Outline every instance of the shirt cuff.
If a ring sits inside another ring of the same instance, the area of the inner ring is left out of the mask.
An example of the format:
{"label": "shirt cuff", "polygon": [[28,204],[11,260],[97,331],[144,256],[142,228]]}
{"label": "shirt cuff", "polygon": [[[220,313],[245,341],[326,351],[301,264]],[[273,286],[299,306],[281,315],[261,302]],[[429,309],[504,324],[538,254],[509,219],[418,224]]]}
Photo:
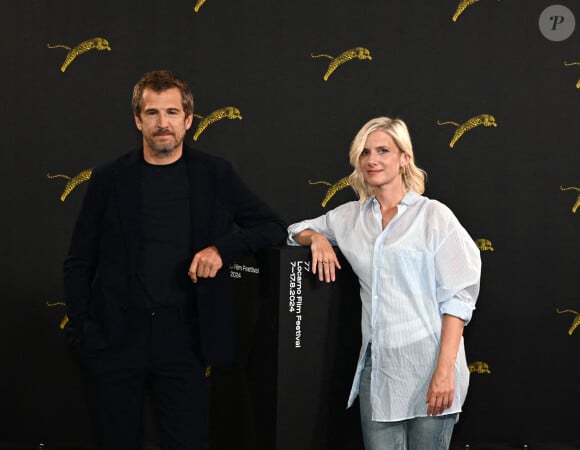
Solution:
{"label": "shirt cuff", "polygon": [[300,244],[296,242],[293,238],[295,235],[307,229],[311,229],[314,231],[318,232],[318,230],[310,224],[305,222],[300,222],[291,225],[288,227],[288,231],[287,244],[294,246],[300,246]]}
{"label": "shirt cuff", "polygon": [[440,314],[447,314],[462,319],[466,325],[470,322],[473,313],[474,307],[471,305],[455,298],[451,298],[440,305]]}

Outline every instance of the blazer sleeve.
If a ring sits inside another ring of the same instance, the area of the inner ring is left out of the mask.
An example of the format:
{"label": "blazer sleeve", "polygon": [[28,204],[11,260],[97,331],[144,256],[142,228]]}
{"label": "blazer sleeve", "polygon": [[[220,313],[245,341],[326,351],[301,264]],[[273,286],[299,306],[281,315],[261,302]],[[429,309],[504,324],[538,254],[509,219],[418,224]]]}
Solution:
{"label": "blazer sleeve", "polygon": [[287,225],[275,211],[249,189],[228,162],[225,169],[221,174],[217,184],[219,191],[218,200],[220,204],[219,208],[230,212],[234,226],[225,233],[218,236],[214,239],[214,244],[218,249],[225,265],[230,263],[243,253],[255,252],[263,248],[282,245],[286,241],[287,231]]}
{"label": "blazer sleeve", "polygon": [[99,171],[95,169],[89,181],[81,207],[73,231],[68,251],[63,265],[64,277],[64,286],[66,309],[69,321],[65,329],[65,333],[71,343],[75,344],[82,341],[84,324],[87,318],[91,300],[91,288],[98,264],[98,254],[102,228],[102,220],[106,204],[107,195],[105,187],[106,183]]}

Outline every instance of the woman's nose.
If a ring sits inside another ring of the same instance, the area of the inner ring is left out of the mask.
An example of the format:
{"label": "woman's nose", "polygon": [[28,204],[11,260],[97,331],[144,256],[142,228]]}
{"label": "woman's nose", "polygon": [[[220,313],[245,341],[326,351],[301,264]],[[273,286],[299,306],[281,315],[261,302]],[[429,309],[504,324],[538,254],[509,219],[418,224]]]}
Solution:
{"label": "woman's nose", "polygon": [[377,163],[377,154],[372,152],[370,153],[369,153],[367,161],[369,165],[370,164],[373,165]]}

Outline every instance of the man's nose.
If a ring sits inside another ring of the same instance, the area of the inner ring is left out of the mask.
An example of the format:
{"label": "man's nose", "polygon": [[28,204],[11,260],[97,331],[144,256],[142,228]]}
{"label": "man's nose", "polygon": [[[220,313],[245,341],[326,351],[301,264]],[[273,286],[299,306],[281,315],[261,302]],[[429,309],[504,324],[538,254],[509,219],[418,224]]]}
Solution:
{"label": "man's nose", "polygon": [[158,125],[163,128],[164,126],[168,124],[169,120],[168,121],[169,117],[166,113],[160,113],[158,116]]}

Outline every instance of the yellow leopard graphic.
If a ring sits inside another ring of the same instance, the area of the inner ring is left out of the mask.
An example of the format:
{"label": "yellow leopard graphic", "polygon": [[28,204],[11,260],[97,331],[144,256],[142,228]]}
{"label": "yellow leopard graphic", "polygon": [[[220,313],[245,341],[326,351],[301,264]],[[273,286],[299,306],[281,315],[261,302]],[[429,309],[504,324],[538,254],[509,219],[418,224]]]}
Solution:
{"label": "yellow leopard graphic", "polygon": [[322,207],[326,207],[329,200],[339,191],[351,185],[350,184],[348,176],[346,176],[334,183],[329,182],[320,180],[318,181],[310,181],[309,179],[309,184],[314,185],[319,184],[323,184],[329,186],[326,193],[324,198],[321,203]]}
{"label": "yellow leopard graphic", "polygon": [[[567,63],[565,60],[564,62],[564,66],[568,67],[573,66],[580,65],[580,62],[575,62]],[[580,89],[580,78],[579,78],[576,84],[576,88],[579,89]]]}
{"label": "yellow leopard graphic", "polygon": [[59,174],[53,175],[47,174],[48,179],[60,178],[64,178],[69,180],[65,186],[64,190],[60,198],[61,201],[64,202],[69,194],[79,185],[89,180],[92,174],[92,168],[89,168],[72,177],[63,174]]}
{"label": "yellow leopard graphic", "polygon": [[568,335],[572,335],[575,330],[579,325],[580,327],[580,313],[574,310],[569,310],[571,309],[564,310],[556,309],[557,313],[560,314],[566,313],[570,313],[574,314],[574,318],[572,323],[568,331]]}
{"label": "yellow leopard graphic", "polygon": [[[69,317],[65,314],[58,327],[62,330],[65,328],[69,321]],[[57,302],[47,302],[47,306],[50,308],[60,306],[66,306],[65,302],[59,301],[55,301]],[[206,378],[210,378],[212,370],[212,366],[211,365],[207,365],[204,373]]]}
{"label": "yellow leopard graphic", "polygon": [[[65,327],[69,321],[69,319],[67,315],[65,313],[65,315],[61,321],[59,327],[61,330],[65,328]],[[58,301],[56,302],[51,302],[53,303],[47,302],[47,305],[48,307],[65,306],[65,303],[63,302]]]}
{"label": "yellow leopard graphic", "polygon": [[579,192],[579,193],[574,205],[573,204],[572,211],[573,213],[577,213],[576,212],[580,206],[580,188],[578,187],[568,186],[570,187],[560,186],[560,188],[562,191],[569,190],[575,190]]}
{"label": "yellow leopard graphic", "polygon": [[478,248],[482,251],[492,251],[493,253],[494,249],[493,246],[490,240],[486,239],[476,239],[475,242]]}
{"label": "yellow leopard graphic", "polygon": [[63,48],[68,50],[65,60],[60,69],[64,73],[69,65],[72,63],[75,58],[82,54],[94,49],[95,50],[103,51],[104,50],[110,51],[111,48],[107,39],[96,37],[85,41],[73,48],[63,45],[52,45],[48,44],[49,49],[59,48]]}
{"label": "yellow leopard graphic", "polygon": [[458,18],[467,8],[475,3],[476,3],[480,0],[461,0],[457,7],[457,8],[452,18],[453,21],[456,22]]}
{"label": "yellow leopard graphic", "polygon": [[469,119],[461,125],[455,122],[449,121],[443,122],[437,121],[437,125],[447,125],[451,124],[457,127],[457,129],[454,134],[454,135],[449,144],[450,148],[453,148],[456,143],[463,134],[472,129],[478,126],[482,126],[487,127],[491,126],[496,127],[497,125],[495,118],[491,115],[487,114],[480,114]]}
{"label": "yellow leopard graphic", "polygon": [[206,1],[207,0],[198,0],[194,7],[195,14],[196,13],[198,13],[200,8],[201,8]]}
{"label": "yellow leopard graphic", "polygon": [[193,138],[196,142],[201,133],[210,125],[217,121],[225,118],[230,119],[237,119],[241,120],[243,119],[239,109],[229,106],[217,110],[205,117],[195,114],[194,116],[202,119],[195,132]]}
{"label": "yellow leopard graphic", "polygon": [[475,361],[477,362],[470,363],[468,364],[468,368],[470,372],[470,373],[485,374],[490,374],[491,372],[487,363],[480,361]]}
{"label": "yellow leopard graphic", "polygon": [[372,56],[370,51],[366,48],[362,47],[354,47],[356,48],[349,49],[345,51],[336,57],[326,54],[311,54],[311,58],[318,58],[322,57],[326,58],[331,59],[327,70],[323,77],[324,81],[327,81],[331,74],[341,65],[349,61],[354,59],[365,60],[372,60]]}

